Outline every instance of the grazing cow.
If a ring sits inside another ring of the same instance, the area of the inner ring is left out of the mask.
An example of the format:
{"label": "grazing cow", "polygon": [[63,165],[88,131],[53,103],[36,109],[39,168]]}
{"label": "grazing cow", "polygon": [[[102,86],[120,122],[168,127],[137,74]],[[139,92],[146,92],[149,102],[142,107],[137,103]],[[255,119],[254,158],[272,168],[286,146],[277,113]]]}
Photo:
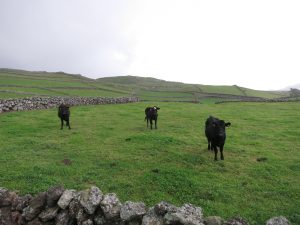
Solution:
{"label": "grazing cow", "polygon": [[215,154],[215,158],[213,159],[217,160],[217,155],[218,151],[217,147],[219,147],[221,155],[221,160],[224,160],[223,152],[223,148],[225,143],[226,137],[225,127],[228,127],[232,124],[229,122],[225,123],[224,120],[220,120],[217,118],[211,116],[206,120],[205,125],[205,134],[207,138],[208,144],[208,150],[214,150]]}
{"label": "grazing cow", "polygon": [[148,124],[150,120],[151,130],[152,128],[152,122],[154,119],[155,123],[155,129],[157,129],[157,121],[158,115],[157,111],[161,108],[155,106],[153,107],[147,107],[145,110],[145,120],[147,120],[147,126],[148,128]]}
{"label": "grazing cow", "polygon": [[61,120],[61,129],[63,129],[63,121],[66,121],[66,126],[70,127],[68,128],[71,129],[69,121],[70,113],[69,106],[64,104],[61,104],[58,109],[58,116]]}

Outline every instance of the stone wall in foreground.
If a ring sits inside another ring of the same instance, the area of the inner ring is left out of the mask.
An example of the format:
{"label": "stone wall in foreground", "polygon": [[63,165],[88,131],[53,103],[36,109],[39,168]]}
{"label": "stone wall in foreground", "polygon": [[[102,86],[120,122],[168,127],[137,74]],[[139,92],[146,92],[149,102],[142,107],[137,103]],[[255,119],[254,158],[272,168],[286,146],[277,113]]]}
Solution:
{"label": "stone wall in foreground", "polygon": [[136,97],[120,97],[116,98],[104,97],[29,97],[31,98],[11,99],[0,99],[0,113],[4,112],[17,111],[29,110],[42,109],[46,109],[56,107],[60,104],[63,103],[69,104],[70,106],[81,105],[87,105],[110,104],[118,104],[136,102],[140,100]]}
{"label": "stone wall in foreground", "polygon": [[[24,196],[19,196],[16,192],[8,190],[4,188],[0,188],[0,225],[91,225],[248,225],[247,221],[240,217],[236,217],[225,221],[221,218],[217,216],[204,217],[202,208],[189,204],[178,207],[166,202],[161,202],[152,207],[147,208],[143,202],[134,202],[128,201],[122,204],[115,193],[104,194],[98,187],[93,186],[86,190],[81,191],[71,190],[66,190],[60,186],[49,188],[48,191],[39,193],[34,197],[28,194]],[[268,225],[290,225],[290,222],[284,217],[280,216],[269,219],[266,223]]]}

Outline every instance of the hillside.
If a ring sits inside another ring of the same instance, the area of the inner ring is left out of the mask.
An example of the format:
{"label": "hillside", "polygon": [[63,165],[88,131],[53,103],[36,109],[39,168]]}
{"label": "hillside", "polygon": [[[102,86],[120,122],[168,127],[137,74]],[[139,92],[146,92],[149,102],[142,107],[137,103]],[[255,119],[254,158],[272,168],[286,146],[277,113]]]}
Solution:
{"label": "hillside", "polygon": [[282,92],[260,91],[245,88],[234,85],[232,86],[217,86],[194,84],[188,84],[177,82],[172,82],[151,78],[128,76],[110,77],[95,79],[88,78],[81,75],[69,74],[62,72],[48,72],[42,71],[34,72],[21,70],[5,69],[0,69],[0,98],[16,98],[36,96],[105,96],[109,97],[128,96],[134,95],[145,101],[186,101],[191,102],[208,101],[214,101],[220,99],[228,99],[233,100],[237,99],[272,98],[284,97],[288,95],[288,92]]}

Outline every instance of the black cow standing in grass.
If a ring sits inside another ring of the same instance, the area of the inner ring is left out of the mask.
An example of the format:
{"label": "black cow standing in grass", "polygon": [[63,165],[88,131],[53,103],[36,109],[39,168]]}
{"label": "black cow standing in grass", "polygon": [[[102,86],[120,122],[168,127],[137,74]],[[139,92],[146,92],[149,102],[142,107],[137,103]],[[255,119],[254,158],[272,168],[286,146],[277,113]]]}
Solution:
{"label": "black cow standing in grass", "polygon": [[58,116],[61,120],[61,129],[63,129],[63,123],[64,125],[63,121],[66,121],[66,126],[68,126],[70,130],[71,129],[69,120],[70,114],[69,106],[64,104],[60,104],[62,105],[59,105],[58,112]]}
{"label": "black cow standing in grass", "polygon": [[223,151],[224,143],[225,145],[226,135],[225,128],[230,126],[232,124],[229,122],[225,123],[224,120],[220,120],[217,118],[211,116],[206,120],[205,125],[205,134],[207,138],[208,144],[208,150],[214,150],[215,154],[215,158],[213,159],[217,160],[217,155],[218,151],[217,147],[219,147],[221,155],[221,160],[224,160]]}
{"label": "black cow standing in grass", "polygon": [[150,120],[151,130],[152,128],[152,122],[154,119],[155,123],[155,129],[157,129],[157,121],[158,115],[157,111],[161,108],[155,106],[153,107],[147,107],[145,110],[145,120],[147,120],[147,126],[148,128],[148,124]]}

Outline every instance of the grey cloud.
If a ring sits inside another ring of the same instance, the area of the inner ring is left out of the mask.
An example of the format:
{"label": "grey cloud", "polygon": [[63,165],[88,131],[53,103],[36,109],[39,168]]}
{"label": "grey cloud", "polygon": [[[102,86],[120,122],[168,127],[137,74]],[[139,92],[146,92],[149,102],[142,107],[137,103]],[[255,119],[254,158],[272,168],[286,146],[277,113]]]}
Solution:
{"label": "grey cloud", "polygon": [[[62,71],[73,73],[80,73],[95,76],[93,77],[116,75],[124,75],[132,59],[132,55],[131,50],[135,44],[126,33],[126,23],[127,13],[129,5],[120,0],[107,1],[53,0],[45,0],[41,1],[35,0],[2,0],[0,3],[0,26],[1,30],[0,41],[0,67],[20,68],[34,70]],[[116,53],[121,53],[127,56],[127,60],[122,62],[114,59],[113,56]]]}

